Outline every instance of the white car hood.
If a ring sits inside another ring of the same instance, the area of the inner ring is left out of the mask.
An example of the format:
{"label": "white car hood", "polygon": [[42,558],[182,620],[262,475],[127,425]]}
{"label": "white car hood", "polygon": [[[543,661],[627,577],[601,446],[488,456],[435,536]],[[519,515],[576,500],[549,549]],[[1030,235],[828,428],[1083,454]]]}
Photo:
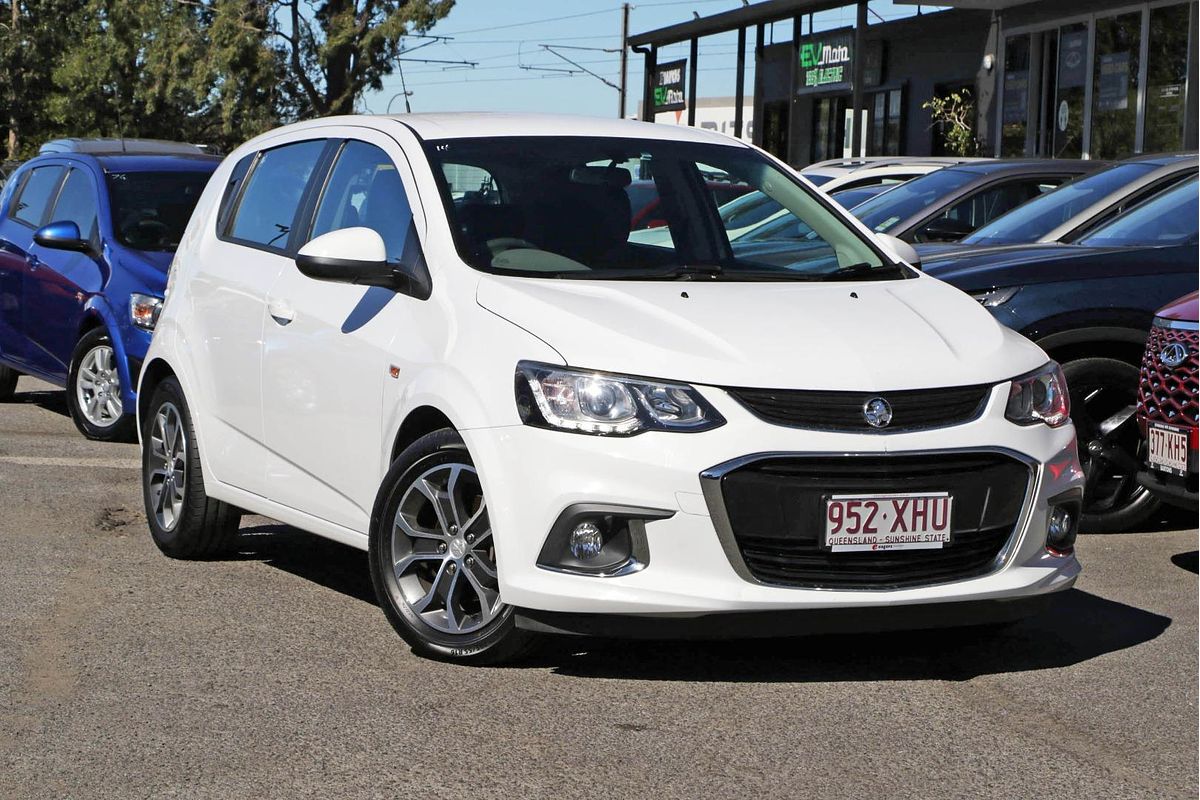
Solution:
{"label": "white car hood", "polygon": [[928,276],[907,280],[823,283],[589,281],[570,279],[536,279],[483,276],[477,294],[479,305],[546,341],[572,366],[697,384],[737,387],[879,391],[999,382],[1039,367],[1047,358],[1039,348],[995,321],[978,303],[956,289]]}

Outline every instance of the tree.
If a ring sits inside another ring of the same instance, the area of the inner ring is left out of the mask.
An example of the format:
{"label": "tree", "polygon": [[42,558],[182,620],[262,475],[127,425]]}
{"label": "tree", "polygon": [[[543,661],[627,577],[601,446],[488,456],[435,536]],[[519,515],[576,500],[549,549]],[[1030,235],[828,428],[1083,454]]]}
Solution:
{"label": "tree", "polygon": [[56,57],[71,45],[70,27],[67,23],[83,4],[81,0],[13,0],[0,6],[0,89],[0,129],[5,130],[6,158],[12,160],[35,149],[40,142],[37,137],[42,128],[42,108],[44,100],[53,90],[52,73]]}
{"label": "tree", "polygon": [[74,43],[64,51],[53,71],[53,89],[44,107],[51,126],[70,135],[134,136],[195,141],[228,148],[276,124],[282,115],[276,89],[280,78],[276,52],[269,45],[268,8],[261,3],[218,0],[87,0],[75,23]]}
{"label": "tree", "polygon": [[400,56],[402,38],[407,34],[426,31],[436,22],[446,16],[454,5],[454,0],[308,0],[304,11],[301,7],[301,0],[272,0],[278,46],[290,70],[283,88],[300,117],[354,113],[356,102],[367,89],[381,90],[382,78],[392,73]]}
{"label": "tree", "polygon": [[938,127],[946,149],[950,155],[961,156],[975,156],[979,148],[979,143],[974,134],[975,105],[969,89],[950,92],[946,97],[935,96],[922,104],[922,108],[930,110],[933,123],[930,127]]}

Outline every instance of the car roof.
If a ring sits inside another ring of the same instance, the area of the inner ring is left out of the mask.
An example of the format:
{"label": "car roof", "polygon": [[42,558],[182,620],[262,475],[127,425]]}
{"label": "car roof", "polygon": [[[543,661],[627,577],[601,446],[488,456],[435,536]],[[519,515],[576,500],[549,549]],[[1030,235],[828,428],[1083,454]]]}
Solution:
{"label": "car roof", "polygon": [[429,113],[385,115],[352,115],[328,117],[294,124],[269,132],[268,137],[285,132],[340,125],[375,128],[386,132],[394,125],[403,124],[423,139],[444,139],[498,136],[587,136],[621,138],[645,138],[670,141],[722,144],[730,146],[749,147],[745,143],[726,135],[694,127],[577,115],[533,113],[483,112],[439,112]]}
{"label": "car roof", "polygon": [[1070,172],[1089,172],[1106,166],[1111,162],[1095,160],[1067,159],[996,159],[972,162],[946,167],[946,169],[974,173],[982,176],[1008,172],[1019,173],[1057,173],[1065,171]]}
{"label": "car roof", "polygon": [[39,155],[55,153],[89,154],[93,155],[108,154],[151,154],[200,155],[211,154],[206,146],[192,143],[152,139],[126,138],[101,138],[66,138],[50,140],[43,144],[39,150]]}
{"label": "car roof", "polygon": [[48,152],[35,157],[21,166],[35,167],[46,161],[69,161],[89,162],[95,164],[105,173],[116,172],[150,172],[154,171],[173,172],[191,171],[212,173],[223,160],[221,156],[197,154],[175,155],[156,154],[152,155],[128,153],[97,155],[60,152]]}
{"label": "car roof", "polygon": [[1136,156],[1117,163],[1145,163],[1157,166],[1167,166],[1186,161],[1197,161],[1197,152],[1184,152],[1182,153],[1165,153]]}

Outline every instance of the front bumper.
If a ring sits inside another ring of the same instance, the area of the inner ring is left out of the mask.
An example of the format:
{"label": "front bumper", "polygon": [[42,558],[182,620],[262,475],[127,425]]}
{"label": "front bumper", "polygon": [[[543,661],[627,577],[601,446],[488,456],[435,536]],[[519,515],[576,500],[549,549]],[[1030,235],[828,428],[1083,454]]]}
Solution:
{"label": "front bumper", "polygon": [[[533,611],[679,618],[742,612],[778,612],[810,609],[869,608],[1015,599],[1050,594],[1071,587],[1080,569],[1073,554],[1053,555],[1044,548],[1048,499],[1082,485],[1073,427],[1017,426],[1003,418],[1008,386],[995,386],[983,414],[969,423],[949,428],[893,434],[867,434],[800,430],[763,423],[717,387],[697,387],[728,421],[725,426],[701,434],[648,433],[628,438],[607,438],[518,426],[461,431],[484,483],[496,543],[501,594],[512,606]],[[968,579],[894,589],[819,589],[783,587],[756,582],[740,572],[724,545],[704,490],[702,473],[723,464],[761,454],[876,454],[973,452],[1000,449],[1031,465],[1025,506],[993,569]],[[537,566],[538,555],[554,522],[567,507],[590,502],[671,511],[670,517],[645,523],[649,565],[631,574],[601,577],[555,572]]]}

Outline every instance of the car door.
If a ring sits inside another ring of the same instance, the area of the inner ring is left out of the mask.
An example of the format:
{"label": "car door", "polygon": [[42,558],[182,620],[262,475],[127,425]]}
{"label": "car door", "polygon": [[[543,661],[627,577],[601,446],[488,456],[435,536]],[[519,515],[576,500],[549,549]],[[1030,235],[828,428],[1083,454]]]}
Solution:
{"label": "car door", "polygon": [[65,166],[51,163],[44,166],[35,167],[20,178],[0,225],[0,351],[6,361],[24,370],[33,369],[27,331],[36,321],[25,308],[25,285],[40,264],[32,250],[34,231],[43,224],[65,172]]}
{"label": "car door", "polygon": [[[281,270],[269,291],[262,378],[266,438],[270,453],[268,472],[272,500],[349,529],[365,533],[380,478],[377,457],[383,432],[383,396],[386,384],[407,373],[408,359],[420,359],[427,339],[417,313],[427,305],[423,300],[387,289],[320,281],[304,276],[294,264]],[[335,230],[357,226],[372,228],[384,239],[389,262],[421,265],[417,229],[424,230],[424,215],[415,199],[414,180],[399,144],[383,133],[359,129],[353,138],[340,143],[321,192],[315,199],[308,239]]]}
{"label": "car door", "polygon": [[51,211],[45,218],[50,222],[70,221],[76,224],[83,238],[93,243],[93,251],[86,253],[50,248],[34,243],[29,250],[38,261],[24,285],[24,304],[29,322],[26,331],[31,361],[41,372],[66,382],[85,303],[90,296],[100,291],[109,275],[99,253],[96,183],[89,169],[74,165],[68,171]]}
{"label": "car door", "polygon": [[189,286],[196,339],[188,344],[198,382],[195,390],[203,396],[207,424],[214,427],[206,454],[215,477],[225,483],[265,496],[266,455],[260,377],[268,291],[280,273],[291,265],[294,254],[292,230],[312,175],[318,171],[328,140],[310,134],[301,141],[284,141],[242,159],[231,174],[217,222],[217,235],[199,254],[197,271]]}
{"label": "car door", "polygon": [[978,188],[916,227],[911,238],[916,243],[956,241],[1018,206],[1066,182],[1073,176],[1051,175],[1031,175],[994,182]]}

